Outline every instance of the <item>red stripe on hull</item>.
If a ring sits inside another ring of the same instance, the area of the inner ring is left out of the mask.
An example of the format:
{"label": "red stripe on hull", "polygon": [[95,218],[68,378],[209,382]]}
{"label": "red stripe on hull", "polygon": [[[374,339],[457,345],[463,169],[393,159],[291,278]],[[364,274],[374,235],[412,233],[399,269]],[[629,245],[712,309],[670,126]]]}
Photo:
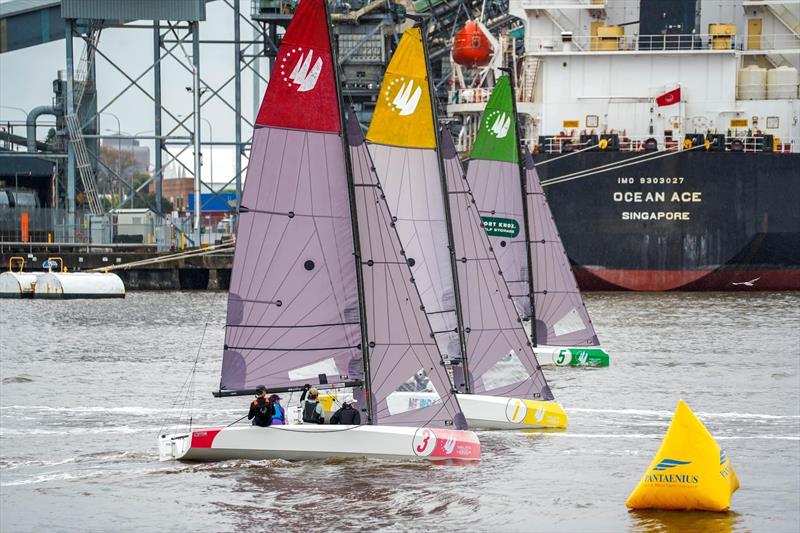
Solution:
{"label": "red stripe on hull", "polygon": [[614,291],[619,290],[642,291],[664,291],[675,290],[698,291],[756,291],[760,290],[779,291],[787,290],[792,291],[800,290],[800,269],[763,269],[731,267],[705,271],[697,270],[675,271],[631,269],[612,269],[577,267],[574,270],[579,287],[583,291]]}
{"label": "red stripe on hull", "polygon": [[192,433],[191,448],[211,448],[215,438],[220,431],[219,429],[210,429],[206,430],[201,430],[193,431]]}

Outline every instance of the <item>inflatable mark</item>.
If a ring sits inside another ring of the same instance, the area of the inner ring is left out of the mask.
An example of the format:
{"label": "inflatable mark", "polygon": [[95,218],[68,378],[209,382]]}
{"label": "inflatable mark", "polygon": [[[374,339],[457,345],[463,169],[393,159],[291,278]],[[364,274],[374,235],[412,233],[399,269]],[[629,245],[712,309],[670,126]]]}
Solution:
{"label": "inflatable mark", "polygon": [[739,488],[739,481],[729,459],[705,427],[684,402],[680,400],[665,437],[656,455],[642,478],[625,503],[629,509],[660,509],[725,511],[729,509],[732,493]]}

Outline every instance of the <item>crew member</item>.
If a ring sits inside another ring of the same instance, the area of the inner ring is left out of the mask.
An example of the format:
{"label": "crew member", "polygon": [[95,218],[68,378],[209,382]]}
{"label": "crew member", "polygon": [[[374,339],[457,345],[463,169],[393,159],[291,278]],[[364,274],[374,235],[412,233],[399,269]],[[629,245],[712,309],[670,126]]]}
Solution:
{"label": "crew member", "polygon": [[354,406],[356,400],[351,396],[347,396],[344,400],[341,408],[331,417],[330,424],[355,425],[360,425],[361,423],[360,413]]}
{"label": "crew member", "polygon": [[302,408],[302,421],[305,423],[309,423],[324,424],[324,410],[319,401],[319,394],[317,388],[312,387],[308,390],[307,397],[301,402]]}
{"label": "crew member", "polygon": [[286,425],[286,420],[285,411],[283,407],[280,403],[281,397],[276,394],[272,394],[269,398],[271,404],[273,408],[274,413],[272,417],[272,425]]}
{"label": "crew member", "polygon": [[266,387],[260,384],[256,389],[256,398],[251,403],[248,415],[248,420],[252,420],[252,426],[269,427],[272,423],[272,418],[275,412],[274,408],[266,395]]}

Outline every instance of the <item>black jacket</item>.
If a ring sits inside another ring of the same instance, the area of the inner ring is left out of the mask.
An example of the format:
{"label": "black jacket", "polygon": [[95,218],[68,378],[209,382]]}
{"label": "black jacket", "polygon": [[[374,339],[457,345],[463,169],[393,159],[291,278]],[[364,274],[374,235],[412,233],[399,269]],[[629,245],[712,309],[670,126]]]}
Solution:
{"label": "black jacket", "polygon": [[275,413],[273,404],[264,398],[257,398],[251,402],[250,409],[248,415],[248,419],[251,420],[253,425],[262,427],[266,427],[272,425],[272,418]]}
{"label": "black jacket", "polygon": [[361,420],[359,411],[348,405],[337,410],[331,418],[330,422],[331,424],[354,425],[361,425]]}

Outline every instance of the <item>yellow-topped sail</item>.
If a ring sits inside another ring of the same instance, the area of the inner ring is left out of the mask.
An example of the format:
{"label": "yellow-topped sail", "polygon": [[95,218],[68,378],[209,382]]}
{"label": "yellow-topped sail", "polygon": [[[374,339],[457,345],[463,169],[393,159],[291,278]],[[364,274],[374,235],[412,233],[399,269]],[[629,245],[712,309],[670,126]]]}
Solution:
{"label": "yellow-topped sail", "polygon": [[414,148],[435,148],[436,144],[432,112],[427,79],[426,63],[423,50],[422,34],[419,28],[412,28],[405,31],[384,75],[378,100],[367,135],[368,141],[381,144]]}
{"label": "yellow-topped sail", "polygon": [[632,509],[673,509],[723,511],[729,509],[732,493],[739,488],[739,481],[727,455],[720,447],[705,427],[684,402],[680,400],[667,433],[656,455],[639,483],[627,500],[626,505]]}

